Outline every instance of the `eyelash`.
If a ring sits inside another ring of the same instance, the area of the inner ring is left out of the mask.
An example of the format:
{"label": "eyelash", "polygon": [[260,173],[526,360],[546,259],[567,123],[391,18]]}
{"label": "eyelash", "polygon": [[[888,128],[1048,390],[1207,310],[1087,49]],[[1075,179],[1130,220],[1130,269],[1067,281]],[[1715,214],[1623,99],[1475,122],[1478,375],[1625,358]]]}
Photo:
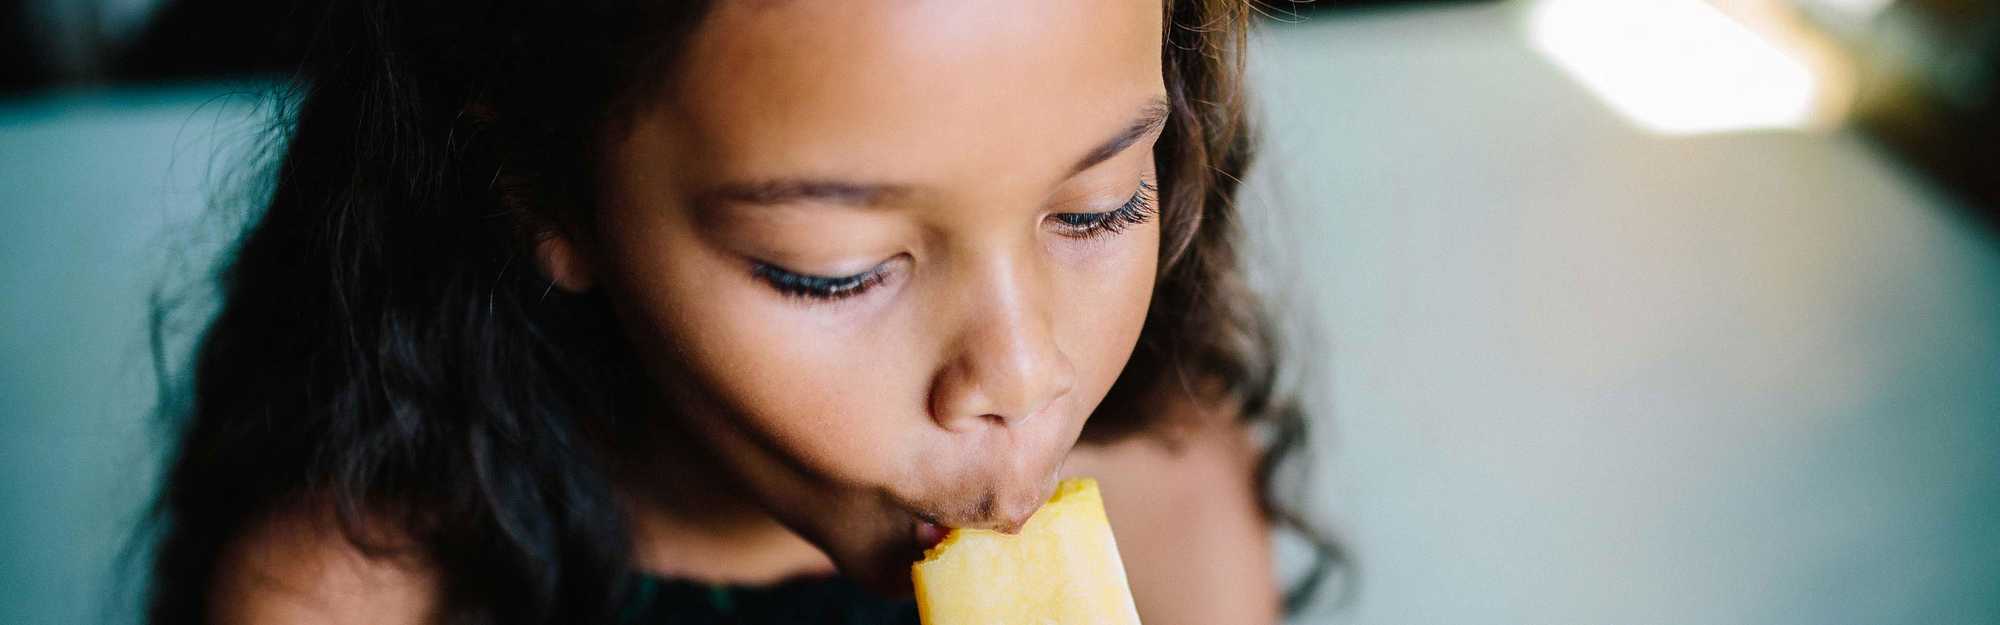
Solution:
{"label": "eyelash", "polygon": [[785,295],[812,300],[827,301],[839,300],[858,295],[884,282],[887,276],[886,263],[859,274],[839,277],[830,277],[802,274],[790,271],[765,263],[758,262],[752,268],[753,276],[766,282]]}
{"label": "eyelash", "polygon": [[1153,182],[1142,180],[1135,194],[1123,205],[1111,211],[1092,213],[1062,213],[1054,215],[1056,221],[1067,230],[1065,236],[1085,239],[1118,234],[1128,227],[1140,225],[1150,221],[1156,214],[1157,190]]}
{"label": "eyelash", "polygon": [[[784,295],[815,301],[831,302],[857,296],[885,282],[888,276],[887,263],[858,274],[836,277],[819,276],[797,273],[767,263],[757,262],[752,267],[753,276],[767,283]],[[1148,223],[1156,214],[1157,189],[1153,182],[1142,180],[1133,196],[1123,205],[1110,211],[1091,213],[1060,213],[1053,216],[1066,231],[1063,236],[1085,239],[1116,235],[1129,227]]]}

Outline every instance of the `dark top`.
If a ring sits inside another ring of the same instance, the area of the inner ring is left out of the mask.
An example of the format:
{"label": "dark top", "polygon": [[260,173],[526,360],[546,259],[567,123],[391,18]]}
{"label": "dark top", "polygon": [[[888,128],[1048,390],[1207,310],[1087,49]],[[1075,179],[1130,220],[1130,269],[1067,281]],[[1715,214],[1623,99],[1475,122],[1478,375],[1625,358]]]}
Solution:
{"label": "dark top", "polygon": [[790,624],[858,625],[919,625],[917,609],[912,599],[885,599],[870,593],[843,577],[799,579],[772,586],[728,586],[641,575],[622,622],[627,625],[767,625]]}

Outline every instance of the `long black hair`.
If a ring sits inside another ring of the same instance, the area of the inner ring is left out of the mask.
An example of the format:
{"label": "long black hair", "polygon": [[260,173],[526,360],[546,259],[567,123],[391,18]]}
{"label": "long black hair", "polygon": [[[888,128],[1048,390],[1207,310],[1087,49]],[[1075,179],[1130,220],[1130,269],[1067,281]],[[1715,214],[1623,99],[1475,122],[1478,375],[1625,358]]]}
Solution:
{"label": "long black hair", "polygon": [[[295,16],[317,24],[306,62],[281,95],[283,130],[267,200],[216,276],[222,305],[196,346],[186,401],[162,404],[179,439],[153,514],[157,535],[148,613],[155,624],[202,622],[219,555],[232,540],[272,516],[300,510],[329,510],[346,537],[366,554],[413,554],[438,572],[445,623],[561,623],[613,621],[630,578],[627,533],[597,440],[633,414],[639,369],[600,295],[557,295],[526,258],[537,239],[587,220],[594,203],[597,146],[671,69],[680,44],[707,12],[709,2],[417,2],[345,0]],[[1095,442],[1158,431],[1159,406],[1183,400],[1224,407],[1275,433],[1257,473],[1264,511],[1274,522],[1299,528],[1329,557],[1333,547],[1271,494],[1271,470],[1304,440],[1305,419],[1291,399],[1276,393],[1276,344],[1237,266],[1234,191],[1252,155],[1240,80],[1249,6],[1244,0],[1169,0],[1162,52],[1173,115],[1157,147],[1164,240],[1155,297],[1134,356],[1085,430]]]}

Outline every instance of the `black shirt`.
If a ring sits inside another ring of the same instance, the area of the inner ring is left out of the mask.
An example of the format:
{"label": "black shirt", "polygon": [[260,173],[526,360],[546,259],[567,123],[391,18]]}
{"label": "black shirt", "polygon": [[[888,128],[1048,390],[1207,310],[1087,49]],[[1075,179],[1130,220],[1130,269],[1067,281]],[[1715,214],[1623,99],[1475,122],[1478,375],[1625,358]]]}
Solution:
{"label": "black shirt", "polygon": [[792,624],[859,625],[920,625],[915,604],[911,599],[886,599],[867,592],[844,577],[805,578],[768,586],[743,586],[721,585],[641,575],[622,619],[625,625],[767,625]]}

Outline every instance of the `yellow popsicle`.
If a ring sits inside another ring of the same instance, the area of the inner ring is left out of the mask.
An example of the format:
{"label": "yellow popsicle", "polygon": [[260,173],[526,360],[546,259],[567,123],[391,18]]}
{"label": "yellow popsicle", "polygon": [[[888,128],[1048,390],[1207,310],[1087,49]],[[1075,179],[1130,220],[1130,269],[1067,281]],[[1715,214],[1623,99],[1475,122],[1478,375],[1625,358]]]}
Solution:
{"label": "yellow popsicle", "polygon": [[1032,516],[1020,533],[1012,536],[989,530],[953,530],[912,568],[916,601],[924,625],[1139,625],[1139,619],[1095,480],[1079,478],[1062,481],[1054,496]]}

